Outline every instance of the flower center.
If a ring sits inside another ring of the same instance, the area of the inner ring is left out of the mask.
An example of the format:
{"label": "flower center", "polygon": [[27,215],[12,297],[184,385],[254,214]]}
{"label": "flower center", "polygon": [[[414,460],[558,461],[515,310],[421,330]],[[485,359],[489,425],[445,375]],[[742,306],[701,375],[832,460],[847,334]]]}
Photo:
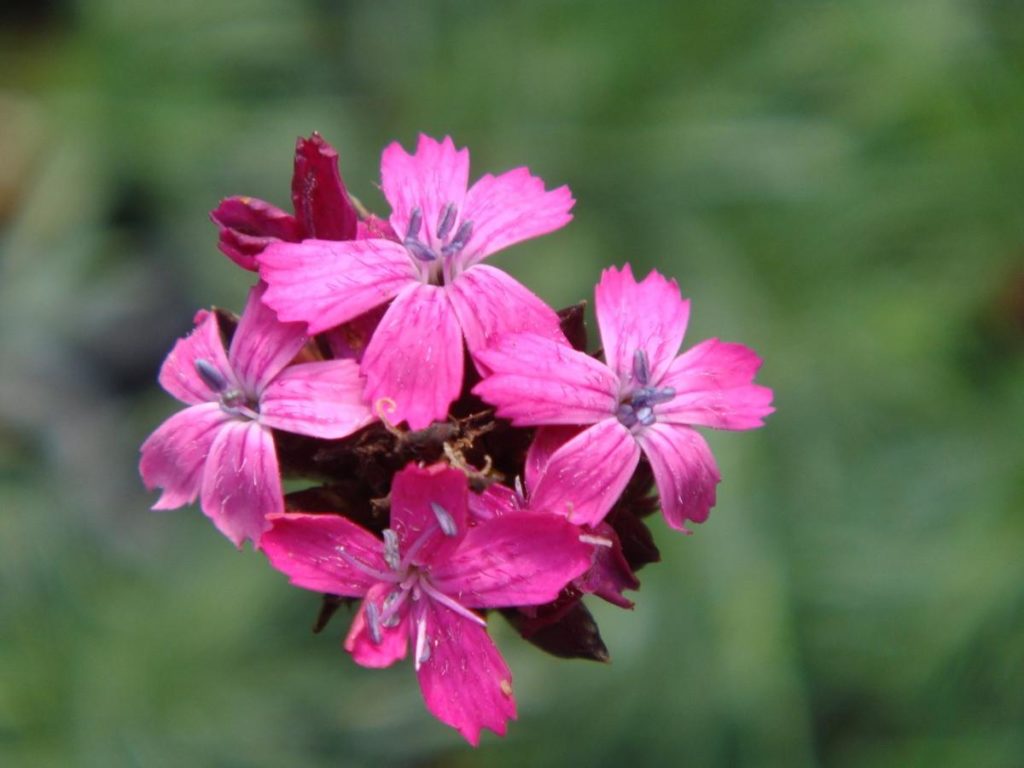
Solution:
{"label": "flower center", "polygon": [[424,232],[424,239],[419,239],[423,226],[423,216],[421,207],[414,207],[411,212],[406,234],[403,240],[403,244],[414,259],[425,268],[425,275],[431,283],[440,284],[445,275],[447,262],[464,249],[472,235],[473,227],[472,221],[463,221],[456,230],[455,225],[458,214],[457,206],[449,201],[441,211],[432,238],[429,231]]}
{"label": "flower center", "polygon": [[633,378],[640,386],[628,394],[620,403],[616,411],[616,416],[621,423],[628,428],[638,425],[649,426],[656,422],[653,406],[671,401],[675,396],[674,387],[655,387],[650,385],[650,369],[647,355],[644,349],[637,349],[634,354],[633,365]]}
{"label": "flower center", "polygon": [[246,397],[245,393],[238,389],[229,386],[227,381],[217,368],[205,359],[197,358],[194,363],[197,373],[212,393],[217,395],[221,410],[232,416],[255,420],[259,418],[259,405],[257,400]]}

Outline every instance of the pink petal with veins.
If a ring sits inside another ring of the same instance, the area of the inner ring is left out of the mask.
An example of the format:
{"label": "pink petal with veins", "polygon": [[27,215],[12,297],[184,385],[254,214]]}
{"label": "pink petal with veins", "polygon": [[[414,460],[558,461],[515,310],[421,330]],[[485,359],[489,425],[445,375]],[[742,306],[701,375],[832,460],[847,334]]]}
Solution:
{"label": "pink petal with veins", "polygon": [[265,306],[262,300],[266,287],[262,282],[252,288],[232,340],[228,356],[234,370],[247,395],[256,397],[268,383],[291,361],[306,342],[305,327],[300,323],[280,323],[272,310]]}
{"label": "pink petal with veins", "polygon": [[488,343],[501,334],[520,332],[532,332],[568,346],[567,341],[561,331],[557,314],[539,298],[504,272],[488,265],[479,265],[460,274],[446,290],[457,315],[469,351],[473,356],[487,347]]}
{"label": "pink petal with veins", "polygon": [[217,528],[240,548],[245,539],[257,542],[270,525],[266,518],[269,514],[283,511],[281,480],[271,432],[257,422],[236,421],[227,422],[218,432],[210,449],[202,481],[201,502],[203,512],[212,519]]}
{"label": "pink petal with veins", "polygon": [[661,387],[670,386],[675,390],[675,398],[657,408],[659,420],[677,424],[693,424],[723,429],[742,430],[763,426],[764,418],[775,410],[771,406],[773,394],[770,388],[754,384],[753,380],[762,362],[754,351],[742,345],[710,339],[693,347],[675,360],[659,383]]}
{"label": "pink petal with veins", "polygon": [[572,218],[570,212],[575,202],[567,185],[546,192],[543,180],[530,174],[528,168],[520,167],[497,176],[487,174],[474,183],[466,195],[460,220],[473,222],[473,234],[459,259],[460,265],[469,266],[513,244],[549,233],[566,225]]}
{"label": "pink petal with veins", "polygon": [[[410,155],[395,141],[383,150],[381,162],[382,190],[392,209],[389,221],[399,238],[406,235],[412,210],[418,207],[421,212],[423,227],[420,234],[421,240],[435,244],[432,236],[435,232],[442,212],[449,202],[461,210],[468,183],[469,153],[467,149],[456,149],[450,137],[446,137],[440,142],[420,133],[416,152]],[[424,233],[430,233],[431,237],[424,237]]]}
{"label": "pink petal with veins", "polygon": [[163,423],[142,445],[139,469],[144,483],[151,490],[158,487],[164,489],[159,499],[152,509],[173,509],[192,503],[199,494],[203,471],[214,437],[230,418],[216,403],[202,403],[176,413]]}
{"label": "pink petal with veins", "polygon": [[591,564],[591,546],[578,540],[582,531],[559,516],[515,511],[481,523],[470,529],[458,546],[445,559],[436,559],[431,569],[431,582],[443,593],[455,596],[463,606],[470,608],[537,605],[553,601],[567,584],[588,570]]}
{"label": "pink petal with veins", "polygon": [[582,431],[582,427],[558,425],[560,426],[546,426],[538,428],[528,449],[526,457],[524,482],[527,492],[531,493],[537,486],[547,467],[552,455],[563,445]]}
{"label": "pink petal with veins", "polygon": [[163,364],[159,376],[159,382],[165,390],[180,401],[192,405],[216,400],[217,396],[198,374],[195,363],[199,359],[205,360],[223,377],[228,386],[238,386],[227,358],[215,314],[201,309],[196,315],[196,327],[189,336],[178,340]]}
{"label": "pink petal with veins", "polygon": [[309,240],[299,243],[276,243],[269,246],[258,258],[261,278],[269,285],[263,301],[274,310],[282,322],[301,321],[307,323],[309,334],[315,334],[344,323],[391,299],[406,285],[416,280],[417,272],[406,249],[402,245],[386,240],[371,239],[345,242]]}
{"label": "pink petal with veins", "polygon": [[474,388],[473,392],[497,408],[498,416],[511,420],[517,427],[547,424],[588,424],[607,418],[615,412],[618,383],[614,374],[602,363],[568,346],[535,334],[521,333],[501,336],[489,347],[476,355],[481,364],[493,372]]}
{"label": "pink petal with veins", "polygon": [[531,494],[530,505],[534,511],[545,511],[566,516],[570,522],[580,525],[595,525],[601,521],[618,499],[628,483],[639,462],[640,450],[634,435],[613,417],[588,428],[556,450],[547,465],[546,470]]}
{"label": "pink petal with veins", "polygon": [[462,387],[464,351],[458,321],[442,287],[414,283],[403,289],[388,309],[377,328],[364,354],[362,370],[367,379],[366,396],[372,408],[380,401],[394,403],[394,410],[385,410],[386,417],[395,424],[406,421],[412,430],[424,429],[434,421],[446,418],[450,404],[458,395]]}
{"label": "pink petal with veins", "polygon": [[383,572],[387,570],[381,540],[348,519],[337,515],[321,514],[287,513],[270,515],[268,521],[272,526],[259,541],[260,548],[266,555],[273,567],[288,576],[291,583],[296,586],[320,592],[349,597],[362,597],[378,580],[369,571]]}
{"label": "pink petal with veins", "polygon": [[373,415],[363,398],[364,382],[357,363],[351,360],[331,360],[289,366],[267,386],[260,399],[260,422],[275,429],[326,439],[341,439],[374,421]]}
{"label": "pink petal with veins", "polygon": [[679,349],[686,329],[689,313],[689,301],[682,299],[677,283],[653,271],[639,284],[634,278],[630,267],[627,263],[620,272],[613,267],[605,270],[595,292],[595,310],[607,363],[625,382],[633,379],[634,357],[637,350],[645,350],[650,368],[650,382],[657,382],[668,368]]}
{"label": "pink petal with veins", "polygon": [[686,531],[685,521],[704,522],[716,501],[716,487],[721,478],[713,456],[704,438],[696,431],[684,426],[669,424],[655,424],[642,430],[639,436],[640,444],[651,465],[659,493],[662,510],[668,524],[674,529]]}
{"label": "pink petal with veins", "polygon": [[[429,544],[420,549],[421,554],[412,561],[418,564],[429,562],[436,557],[442,557],[466,534],[468,515],[467,500],[468,484],[465,474],[442,463],[424,467],[411,464],[394,476],[391,489],[391,526],[398,536],[400,552],[404,555],[425,531],[434,530],[436,535],[431,538]],[[455,530],[455,535],[446,536],[440,528],[435,503],[450,517]]]}
{"label": "pink petal with veins", "polygon": [[469,743],[477,746],[481,729],[486,728],[500,735],[505,735],[507,721],[516,717],[516,707],[512,692],[510,670],[487,634],[486,629],[445,607],[428,602],[426,615],[427,627],[426,642],[430,655],[419,667],[418,676],[421,689],[428,710],[444,723],[458,730]]}

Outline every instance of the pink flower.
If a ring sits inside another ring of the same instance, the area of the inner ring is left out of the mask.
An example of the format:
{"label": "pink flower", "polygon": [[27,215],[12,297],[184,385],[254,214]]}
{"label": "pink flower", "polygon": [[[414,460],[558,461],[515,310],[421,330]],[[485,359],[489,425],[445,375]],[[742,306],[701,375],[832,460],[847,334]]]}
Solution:
{"label": "pink flower", "polygon": [[530,331],[552,339],[562,339],[556,314],[530,291],[501,271],[481,263],[486,257],[514,243],[557,230],[569,221],[573,200],[567,186],[546,192],[542,181],[521,167],[498,176],[486,175],[468,188],[469,150],[456,150],[450,137],[439,142],[421,134],[416,154],[410,155],[396,142],[384,150],[381,167],[382,189],[392,208],[390,224],[403,240],[371,237],[351,242],[306,241],[300,244],[274,243],[259,255],[260,275],[269,285],[265,300],[283,320],[307,322],[309,333],[318,333],[345,322],[381,304],[391,302],[365,352],[361,368],[367,379],[367,396],[372,403],[385,398],[396,403],[392,418],[417,430],[445,417],[463,382],[463,338],[473,356],[483,348],[490,337],[503,332]]}
{"label": "pink flower", "polygon": [[[771,411],[772,390],[752,383],[761,361],[748,347],[710,339],[676,357],[687,325],[690,303],[681,297],[677,284],[654,271],[638,284],[627,264],[622,271],[606,269],[596,290],[596,313],[607,364],[533,333],[505,334],[478,357],[492,372],[473,391],[497,408],[497,414],[519,426],[588,425],[551,454],[544,476],[533,490],[532,505],[563,512],[578,524],[594,525],[606,515],[629,481],[643,452],[652,466],[665,518],[671,527],[685,531],[685,521],[703,522],[714,504],[719,473],[709,447],[693,425],[735,430],[755,429]],[[567,482],[572,488],[570,504],[565,489]]]}
{"label": "pink flower", "polygon": [[486,622],[475,610],[505,606],[542,604],[553,600],[563,587],[590,566],[590,547],[580,541],[579,530],[561,517],[513,513],[470,526],[467,516],[468,485],[464,473],[440,464],[424,468],[410,465],[395,475],[391,492],[391,527],[383,532],[383,541],[346,518],[334,515],[286,514],[272,516],[273,528],[261,538],[261,547],[274,567],[288,575],[294,585],[320,592],[363,599],[344,644],[361,666],[385,667],[406,656],[409,646],[428,710],[476,746],[482,727],[504,735],[507,721],[516,717],[510,671],[486,632]]}
{"label": "pink flower", "polygon": [[169,418],[142,444],[140,472],[147,487],[164,489],[153,509],[173,509],[193,502],[199,495],[204,513],[239,547],[245,539],[256,541],[269,526],[265,515],[283,510],[281,482],[272,428],[327,439],[343,438],[372,421],[371,412],[362,398],[362,383],[356,363],[347,359],[289,365],[306,341],[302,325],[280,323],[261,301],[264,285],[254,286],[227,353],[224,348],[214,313],[199,311],[193,333],[178,341],[161,368],[160,381],[165,390],[189,407]]}
{"label": "pink flower", "polygon": [[307,238],[317,238],[325,240],[350,240],[357,237],[357,214],[349,198],[338,167],[338,152],[315,131],[309,139],[297,139],[292,186],[293,216],[267,202],[249,197],[234,197],[223,200],[210,216],[220,231],[219,248],[230,258],[245,269],[256,270],[256,256],[270,243],[280,241],[297,242]]}

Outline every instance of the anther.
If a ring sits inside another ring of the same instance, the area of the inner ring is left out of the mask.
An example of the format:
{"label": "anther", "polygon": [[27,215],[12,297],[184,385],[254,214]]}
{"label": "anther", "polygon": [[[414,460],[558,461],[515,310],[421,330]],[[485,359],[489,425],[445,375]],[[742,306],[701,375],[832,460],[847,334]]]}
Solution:
{"label": "anther", "polygon": [[460,225],[453,239],[446,245],[442,249],[442,255],[447,257],[457,253],[463,249],[468,242],[472,235],[473,227],[472,221],[466,221]]}
{"label": "anther", "polygon": [[386,529],[383,531],[384,543],[384,559],[388,566],[393,570],[398,570],[400,565],[399,542],[397,534],[393,529]]}
{"label": "anther", "polygon": [[635,413],[635,418],[644,426],[649,426],[655,422],[653,409],[649,406],[644,406],[637,409]]}
{"label": "anther", "polygon": [[619,421],[628,428],[633,426],[639,421],[632,405],[628,403],[623,403],[618,406],[616,413],[616,415]]}
{"label": "anther", "polygon": [[449,201],[444,207],[439,216],[436,233],[437,239],[442,241],[446,239],[451,230],[454,225],[457,211],[455,204]]}
{"label": "anther", "polygon": [[365,605],[365,613],[367,624],[373,643],[379,645],[382,640],[382,636],[379,613],[376,605],[371,601],[367,601]]}
{"label": "anther", "polygon": [[455,521],[451,514],[439,504],[435,502],[430,502],[430,505],[437,519],[443,533],[449,537],[454,537],[459,532]]}
{"label": "anther", "polygon": [[405,237],[405,241],[417,239],[422,223],[422,211],[418,206],[413,208],[411,212]]}
{"label": "anther", "polygon": [[633,371],[635,379],[642,385],[646,385],[650,377],[650,371],[648,358],[645,349],[638,349],[634,352],[633,363]]}
{"label": "anther", "polygon": [[421,664],[427,661],[430,656],[430,652],[426,637],[426,619],[422,617],[417,620],[417,627],[415,649],[415,670],[418,671]]}
{"label": "anther", "polygon": [[436,261],[437,257],[433,250],[428,247],[415,238],[407,238],[404,243],[405,246],[414,257],[423,262],[431,262]]}
{"label": "anther", "polygon": [[227,382],[223,375],[208,361],[199,357],[194,362],[195,369],[199,376],[210,390],[218,393],[223,391],[227,386]]}

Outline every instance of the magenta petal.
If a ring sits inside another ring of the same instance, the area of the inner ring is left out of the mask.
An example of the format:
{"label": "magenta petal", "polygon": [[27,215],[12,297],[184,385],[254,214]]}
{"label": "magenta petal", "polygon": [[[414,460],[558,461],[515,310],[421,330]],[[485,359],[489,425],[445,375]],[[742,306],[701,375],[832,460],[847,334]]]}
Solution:
{"label": "magenta petal", "polygon": [[640,584],[624,555],[620,539],[613,527],[606,523],[602,523],[593,530],[593,535],[597,538],[606,540],[610,545],[599,544],[593,547],[592,566],[582,577],[576,580],[575,585],[579,590],[587,594],[593,594],[613,604],[623,608],[633,608],[633,602],[623,596],[624,589],[635,590],[639,588]]}
{"label": "magenta petal", "polygon": [[507,721],[516,717],[516,707],[511,685],[511,672],[483,627],[448,609],[430,602],[426,611],[428,657],[418,669],[419,684],[428,710],[442,722],[458,730],[469,743],[477,746],[481,729],[486,728],[500,735],[505,735]]}
{"label": "magenta petal", "polygon": [[609,366],[625,379],[633,376],[635,354],[638,349],[646,352],[651,374],[650,381],[657,382],[667,369],[678,351],[685,333],[689,314],[689,301],[682,299],[677,283],[654,271],[638,284],[634,278],[630,267],[627,263],[621,271],[611,268],[605,270],[595,292],[595,309],[606,360]]}
{"label": "magenta petal", "polygon": [[560,426],[545,426],[538,428],[528,449],[525,464],[525,476],[524,481],[527,492],[531,493],[538,484],[545,471],[552,455],[563,445],[582,431],[582,427],[576,426],[558,425]]}
{"label": "magenta petal", "polygon": [[669,424],[655,424],[641,431],[638,439],[651,465],[659,493],[661,505],[666,521],[672,528],[685,531],[687,519],[700,524],[706,519],[716,500],[716,487],[721,478],[713,456],[704,438],[694,430],[684,426]]}
{"label": "magenta petal", "polygon": [[448,301],[445,290],[441,287],[416,283],[402,290],[388,309],[377,328],[364,354],[361,367],[367,380],[366,394],[368,402],[376,408],[378,403],[385,403],[390,407],[382,411],[394,425],[407,420],[410,430],[420,430],[447,416],[449,405],[458,395],[462,386],[464,353],[461,333],[456,315]]}
{"label": "magenta petal", "polygon": [[219,229],[219,249],[241,267],[254,272],[257,268],[256,256],[264,250],[270,243],[278,241],[299,241],[301,237],[298,224],[293,216],[265,201],[247,197],[233,197],[221,201],[220,205],[210,213],[210,217]]}
{"label": "magenta petal", "polygon": [[545,472],[531,494],[530,505],[534,511],[546,511],[566,516],[570,521],[579,525],[595,525],[602,520],[616,502],[632,476],[639,461],[640,449],[634,436],[613,417],[588,428],[567,442],[552,455]]}
{"label": "magenta petal", "polygon": [[255,422],[232,421],[225,424],[219,431],[211,446],[202,480],[201,501],[203,512],[212,519],[219,530],[239,547],[246,538],[256,543],[271,524],[265,519],[267,515],[283,511],[282,489],[277,459],[271,432]]}
{"label": "magenta petal", "polygon": [[392,627],[385,624],[379,625],[379,643],[372,636],[366,616],[367,604],[372,602],[380,615],[383,611],[384,601],[394,586],[387,583],[378,583],[370,589],[355,616],[344,643],[345,649],[351,653],[355,661],[362,666],[370,668],[384,668],[406,656],[409,637],[408,605],[403,605],[398,611],[398,621]]}
{"label": "magenta petal", "polygon": [[514,512],[521,512],[525,502],[513,489],[499,483],[488,486],[482,493],[468,493],[468,508],[470,518],[477,523]]}
{"label": "magenta petal", "polygon": [[333,358],[360,361],[369,342],[386,309],[386,305],[381,305],[337,327],[323,333]]}
{"label": "magenta petal", "polygon": [[764,417],[773,412],[771,405],[773,394],[771,389],[752,383],[762,361],[754,351],[742,345],[710,339],[693,347],[675,360],[659,383],[661,387],[672,387],[676,393],[674,399],[656,408],[659,420],[680,424],[695,424],[724,429],[743,430],[763,426]]}
{"label": "magenta petal", "polygon": [[373,421],[373,415],[363,399],[363,382],[357,363],[351,360],[332,360],[294,365],[287,368],[266,387],[260,399],[260,421],[267,426],[289,432],[327,439],[341,439]]}
{"label": "magenta petal", "polygon": [[432,583],[440,592],[454,596],[464,607],[473,608],[537,605],[553,601],[567,584],[590,569],[592,547],[580,541],[581,530],[557,515],[514,512],[485,521],[470,529],[456,549],[432,565],[430,573]]}
{"label": "magenta petal", "polygon": [[217,400],[217,395],[197,372],[196,361],[202,359],[211,365],[230,386],[238,386],[228,361],[215,315],[205,310],[200,310],[195,317],[196,326],[190,335],[177,341],[160,369],[159,382],[166,391],[182,402],[192,405]]}
{"label": "magenta petal", "polygon": [[[393,477],[391,492],[391,526],[398,536],[400,552],[406,553],[425,531],[434,530],[440,538],[445,538],[441,530],[434,505],[439,506],[450,518],[456,533],[448,538],[454,546],[466,532],[468,512],[467,506],[468,484],[465,474],[444,464],[437,464],[425,467],[410,464]],[[421,557],[415,558],[414,562],[423,563],[436,556],[443,556],[451,547],[435,546],[422,546]]]}
{"label": "magenta petal", "polygon": [[355,239],[358,216],[349,198],[339,170],[338,152],[315,131],[309,139],[301,138],[297,139],[292,186],[292,197],[295,213],[303,231],[303,239],[313,239],[345,241]]}
{"label": "magenta petal", "polygon": [[615,412],[618,381],[609,368],[585,354],[565,345],[535,334],[522,333],[501,336],[489,347],[477,355],[480,363],[493,372],[474,388],[473,392],[496,407],[498,416],[511,420],[517,427],[547,424],[580,424],[593,423],[609,417]]}
{"label": "magenta petal", "polygon": [[260,275],[268,285],[264,300],[284,322],[300,321],[308,323],[308,333],[315,334],[344,323],[393,298],[401,288],[417,278],[416,269],[404,247],[388,240],[371,239],[345,242],[308,240],[301,243],[278,243],[270,245],[259,257]]}
{"label": "magenta petal", "polygon": [[215,403],[205,403],[187,408],[175,414],[163,423],[142,445],[139,469],[144,483],[151,490],[159,487],[164,490],[152,509],[173,509],[193,502],[199,494],[203,470],[212,444],[218,432],[230,417]]}
{"label": "magenta petal", "polygon": [[469,352],[474,356],[485,348],[493,338],[503,333],[532,332],[563,344],[569,345],[561,330],[557,314],[539,298],[504,272],[488,265],[480,265],[467,270],[456,278],[448,288],[448,293],[458,318]]}
{"label": "magenta petal", "polygon": [[[378,538],[345,517],[323,514],[288,513],[271,515],[268,520],[273,527],[263,535],[259,542],[260,549],[265,553],[273,567],[288,576],[292,584],[309,590],[350,597],[362,597],[378,580],[367,571],[387,571],[387,566],[383,557],[383,544]],[[357,563],[364,564],[365,568],[358,567]]]}
{"label": "magenta petal", "polygon": [[415,154],[410,155],[396,141],[383,150],[381,165],[382,190],[392,209],[390,222],[395,232],[404,237],[407,230],[411,213],[414,208],[420,209],[424,229],[420,233],[421,240],[433,244],[434,236],[442,211],[448,203],[452,203],[461,211],[468,183],[469,154],[467,149],[456,149],[451,138],[447,137],[439,142],[421,133]]}
{"label": "magenta petal", "polygon": [[461,220],[473,222],[473,234],[459,261],[466,265],[472,264],[515,243],[543,235],[565,226],[572,218],[570,212],[575,202],[567,185],[546,192],[542,180],[530,174],[528,168],[520,167],[497,176],[487,174],[475,182],[466,195]]}
{"label": "magenta petal", "polygon": [[252,288],[232,340],[228,356],[234,370],[247,395],[254,398],[294,358],[306,341],[305,328],[301,323],[282,323],[262,301],[266,286],[261,282]]}

